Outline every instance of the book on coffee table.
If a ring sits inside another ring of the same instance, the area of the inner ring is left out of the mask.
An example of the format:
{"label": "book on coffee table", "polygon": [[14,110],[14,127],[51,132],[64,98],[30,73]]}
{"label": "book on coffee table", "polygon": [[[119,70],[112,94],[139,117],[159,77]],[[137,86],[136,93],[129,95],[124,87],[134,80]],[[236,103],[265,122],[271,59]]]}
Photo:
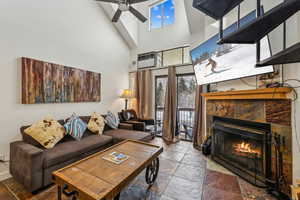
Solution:
{"label": "book on coffee table", "polygon": [[125,161],[130,157],[126,155],[125,154],[116,152],[113,152],[109,154],[104,156],[103,159],[107,160],[116,164],[120,164]]}

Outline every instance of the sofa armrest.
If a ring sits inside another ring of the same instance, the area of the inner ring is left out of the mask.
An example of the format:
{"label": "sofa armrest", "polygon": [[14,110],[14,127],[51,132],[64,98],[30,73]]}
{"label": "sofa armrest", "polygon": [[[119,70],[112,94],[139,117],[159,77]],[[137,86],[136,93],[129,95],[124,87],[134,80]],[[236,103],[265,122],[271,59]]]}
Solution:
{"label": "sofa armrest", "polygon": [[142,118],[138,120],[142,122],[143,122],[147,125],[155,125],[155,120],[153,119],[149,119],[143,118],[145,119]]}
{"label": "sofa armrest", "polygon": [[122,129],[133,130],[133,125],[132,124],[124,123],[119,123],[119,128]]}
{"label": "sofa armrest", "polygon": [[143,122],[131,120],[125,122],[132,125],[133,125],[133,130],[140,131],[145,131],[146,129],[146,124]]}
{"label": "sofa armrest", "polygon": [[26,189],[31,192],[35,191],[43,186],[43,150],[25,142],[20,141],[10,143],[10,172],[15,179],[20,183],[23,184]]}

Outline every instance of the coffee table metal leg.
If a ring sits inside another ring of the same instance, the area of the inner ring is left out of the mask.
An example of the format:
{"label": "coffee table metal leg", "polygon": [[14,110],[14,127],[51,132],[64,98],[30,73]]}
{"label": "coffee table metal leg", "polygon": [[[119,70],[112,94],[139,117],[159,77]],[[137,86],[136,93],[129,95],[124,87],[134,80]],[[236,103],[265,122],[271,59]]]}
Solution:
{"label": "coffee table metal leg", "polygon": [[157,177],[159,170],[159,159],[157,156],[157,158],[153,160],[149,166],[148,166],[146,170],[146,174],[145,179],[146,177],[146,183],[150,186],[152,186],[154,183]]}
{"label": "coffee table metal leg", "polygon": [[57,198],[58,200],[62,200],[62,190],[61,186],[58,185],[57,188],[58,189],[57,194],[58,195]]}

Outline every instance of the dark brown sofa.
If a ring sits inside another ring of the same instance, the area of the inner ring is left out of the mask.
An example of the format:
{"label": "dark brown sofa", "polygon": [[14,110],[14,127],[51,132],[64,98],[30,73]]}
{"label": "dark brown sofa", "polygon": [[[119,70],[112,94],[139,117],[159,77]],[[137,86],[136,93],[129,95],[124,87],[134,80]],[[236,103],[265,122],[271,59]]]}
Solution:
{"label": "dark brown sofa", "polygon": [[[28,126],[21,127],[22,141],[18,141],[10,143],[10,174],[29,191],[32,192],[36,191],[51,184],[52,182],[52,172],[72,163],[104,149],[114,144],[126,139],[131,139],[143,141],[149,141],[154,138],[148,132],[134,131],[133,126],[129,124],[124,124],[120,123],[119,129],[111,129],[106,125],[104,129],[103,135],[96,135],[87,130],[84,134],[83,138],[78,142],[67,135],[52,149],[45,149],[40,144],[24,133],[24,131]],[[88,124],[90,117],[88,116],[84,116],[80,118]],[[64,124],[64,120],[60,120],[60,124]]]}

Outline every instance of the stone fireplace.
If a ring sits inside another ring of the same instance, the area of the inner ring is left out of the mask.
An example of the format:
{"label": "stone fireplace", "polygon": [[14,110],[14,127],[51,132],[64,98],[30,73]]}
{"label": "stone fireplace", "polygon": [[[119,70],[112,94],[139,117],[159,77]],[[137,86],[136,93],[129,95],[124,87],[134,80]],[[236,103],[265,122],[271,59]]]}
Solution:
{"label": "stone fireplace", "polygon": [[264,187],[267,185],[265,180],[271,178],[270,162],[271,164],[271,128],[269,124],[221,117],[214,116],[213,119],[212,148],[212,159],[224,166],[249,182],[260,187]]}
{"label": "stone fireplace", "polygon": [[213,136],[213,146],[212,159],[213,159],[246,180],[258,186],[264,186],[265,182],[265,178],[274,178],[276,171],[274,164],[275,162],[275,150],[273,146],[271,138],[272,134],[279,134],[285,138],[285,144],[283,156],[283,171],[286,182],[284,190],[288,195],[290,191],[289,185],[292,184],[292,138],[291,115],[291,101],[288,94],[292,91],[288,88],[270,88],[266,89],[207,93],[201,95],[205,98],[206,116],[206,134],[204,137]]}

